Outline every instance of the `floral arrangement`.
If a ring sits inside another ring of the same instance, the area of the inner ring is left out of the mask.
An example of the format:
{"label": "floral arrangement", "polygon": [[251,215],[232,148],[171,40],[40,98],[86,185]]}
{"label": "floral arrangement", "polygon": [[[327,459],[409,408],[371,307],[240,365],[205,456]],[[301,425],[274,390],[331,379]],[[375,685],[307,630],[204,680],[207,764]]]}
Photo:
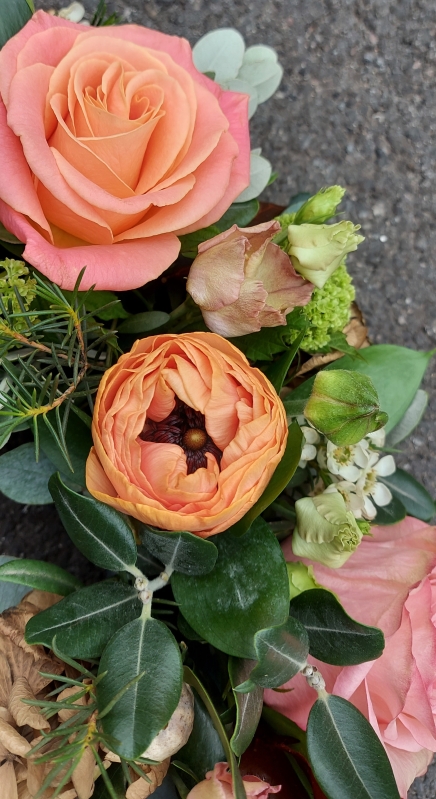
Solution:
{"label": "floral arrangement", "polygon": [[207,33],[192,49],[186,40],[108,17],[102,1],[88,22],[80,2],[53,14],[34,10],[31,0],[0,4],[0,141],[3,154],[0,193],[0,492],[28,506],[54,502],[69,539],[100,572],[90,586],[54,564],[2,555],[0,565],[0,782],[10,799],[146,799],[264,799],[275,794],[286,799],[404,799],[414,778],[425,771],[435,751],[436,543],[433,500],[422,485],[394,463],[399,444],[415,429],[425,410],[428,395],[419,387],[432,353],[369,343],[345,260],[363,240],[357,224],[337,218],[344,188],[333,186],[291,198],[287,208],[259,202],[258,196],[275,175],[259,149],[250,150],[249,118],[276,91],[283,74],[275,52],[262,44],[247,48],[238,31],[224,29]]}

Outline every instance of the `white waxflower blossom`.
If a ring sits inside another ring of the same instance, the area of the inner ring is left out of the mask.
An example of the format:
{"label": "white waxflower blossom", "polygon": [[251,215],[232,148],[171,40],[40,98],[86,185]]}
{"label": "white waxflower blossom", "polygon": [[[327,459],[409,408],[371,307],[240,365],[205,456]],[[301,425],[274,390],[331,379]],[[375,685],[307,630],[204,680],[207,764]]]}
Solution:
{"label": "white waxflower blossom", "polygon": [[336,492],[341,494],[345,502],[347,510],[351,511],[355,517],[358,519],[362,518],[365,504],[365,496],[361,488],[354,483],[344,480],[338,480],[325,489],[324,493],[332,493]]}
{"label": "white waxflower blossom", "polygon": [[376,448],[380,449],[384,447],[386,439],[386,433],[385,428],[380,428],[379,430],[369,433],[366,437],[369,441],[370,446],[376,447]]}
{"label": "white waxflower blossom", "polygon": [[304,468],[307,464],[308,461],[314,460],[317,456],[317,451],[316,444],[320,443],[320,436],[315,429],[304,424],[301,428],[305,442],[303,446],[301,457],[299,464],[300,468]]}
{"label": "white waxflower blossom", "polygon": [[358,443],[354,445],[339,447],[327,440],[327,469],[331,474],[340,476],[345,480],[356,482],[362,476],[362,470],[367,468],[369,457],[368,449],[369,445],[365,438]]}
{"label": "white waxflower blossom", "polygon": [[364,498],[363,517],[372,521],[377,514],[377,510],[375,506],[383,507],[389,504],[392,500],[392,494],[388,487],[383,483],[378,481],[378,477],[386,477],[395,472],[396,467],[394,459],[391,455],[387,455],[379,459],[379,454],[376,452],[371,452],[369,458],[368,465],[360,478],[356,484],[357,488],[363,492]]}

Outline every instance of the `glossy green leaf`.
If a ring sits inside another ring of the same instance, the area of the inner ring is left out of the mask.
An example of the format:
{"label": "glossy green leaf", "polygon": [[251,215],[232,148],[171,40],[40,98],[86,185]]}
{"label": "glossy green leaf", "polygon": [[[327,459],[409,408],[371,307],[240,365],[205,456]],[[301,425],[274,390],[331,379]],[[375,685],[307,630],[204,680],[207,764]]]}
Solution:
{"label": "glossy green leaf", "polygon": [[403,520],[406,517],[407,513],[406,509],[401,501],[397,496],[393,495],[392,501],[387,505],[382,507],[376,506],[377,514],[373,522],[374,524],[382,526],[389,526]]}
{"label": "glossy green leaf", "polygon": [[100,567],[114,571],[132,569],[136,561],[137,551],[133,533],[127,521],[127,517],[101,502],[78,494],[66,487],[60,478],[59,473],[50,478],[49,487],[54,500],[60,517],[72,541],[83,554],[93,563]]}
{"label": "glossy green leaf", "polygon": [[392,769],[385,750],[377,735],[365,717],[350,703],[342,697],[328,695],[316,701],[309,714],[307,730],[307,743],[310,763],[316,778],[328,799],[400,799]]}
{"label": "glossy green leaf", "polygon": [[277,393],[279,393],[282,387],[288,372],[297,353],[306,331],[304,328],[298,335],[290,348],[265,369],[265,374],[274,387]]}
{"label": "glossy green leaf", "polygon": [[[27,585],[22,583],[8,582],[4,581],[0,575],[0,613],[9,608],[18,605],[21,600],[32,589]],[[0,572],[3,565],[16,560],[16,558],[12,556],[0,556]]]}
{"label": "glossy green leaf", "polygon": [[436,511],[434,501],[427,491],[414,477],[404,470],[397,468],[393,474],[385,477],[381,476],[377,478],[388,487],[394,497],[401,501],[408,514],[424,521],[429,521],[434,516]]}
{"label": "glossy green leaf", "polygon": [[133,683],[122,695],[110,711],[105,714],[101,721],[103,732],[113,740],[116,753],[128,759],[139,758],[159,732],[165,727],[179,702],[182,685],[182,664],[179,648],[174,637],[165,624],[153,618],[145,619],[141,617],[130,622],[117,631],[104,650],[99,664],[99,675],[105,675],[98,684],[96,693],[98,709],[101,714],[129,683]]}
{"label": "glossy green leaf", "polygon": [[[117,799],[125,799],[127,785],[124,775],[123,769],[120,763],[113,763],[106,772],[110,780]],[[93,799],[112,799],[107,789],[103,779],[101,776],[96,780],[94,792],[92,795]]]}
{"label": "glossy green leaf", "polygon": [[[253,739],[262,713],[263,701],[263,690],[258,684],[253,690],[248,693],[239,693],[234,690],[233,693],[236,705],[236,721],[235,728],[230,743],[232,749],[235,755],[239,757],[245,752]],[[249,679],[250,673],[255,665],[254,661],[235,658],[229,658],[229,673],[232,689]]]}
{"label": "glossy green leaf", "polygon": [[[88,292],[77,292],[77,298],[80,303],[83,300],[87,312],[91,313],[96,317],[105,321],[116,319],[123,319],[127,318],[131,315],[124,309],[120,300],[114,292],[105,290],[92,290]],[[71,302],[74,298],[74,292],[63,290],[64,296]]]}
{"label": "glossy green leaf", "polygon": [[160,311],[146,311],[131,316],[118,326],[118,332],[125,334],[132,334],[145,333],[158,328],[162,326],[168,322],[170,317],[167,313]]}
{"label": "glossy green leaf", "polygon": [[26,24],[31,17],[33,12],[27,0],[0,0],[0,49],[13,36],[20,31],[22,27]]}
{"label": "glossy green leaf", "polygon": [[193,686],[194,700],[194,726],[188,741],[182,749],[178,751],[176,757],[177,761],[183,763],[196,775],[197,781],[203,780],[208,771],[212,771],[216,763],[226,761],[227,756],[215,725],[220,716],[216,713],[214,721],[196,690]]}
{"label": "glossy green leaf", "polygon": [[287,443],[284,454],[281,460],[275,470],[266,489],[260,498],[240,521],[235,524],[231,529],[234,535],[241,535],[246,532],[255,519],[265,510],[269,507],[274,500],[279,496],[289,483],[297,468],[300,460],[304,439],[301,429],[298,423],[294,422],[289,427]]}
{"label": "glossy green leaf", "polygon": [[350,617],[345,611],[332,592],[316,588],[304,592],[292,599],[290,605],[290,614],[300,622],[306,629],[309,637],[310,653],[319,660],[334,665],[349,666],[376,659],[382,654],[384,647],[384,636],[381,630],[361,624]]}
{"label": "glossy green leaf", "polygon": [[256,216],[259,210],[259,203],[257,199],[253,199],[248,201],[233,203],[219,221],[214,224],[220,232],[227,230],[235,224],[239,227],[245,227],[249,225]]}
{"label": "glossy green leaf", "polygon": [[381,409],[388,414],[389,420],[386,426],[386,433],[390,432],[401,420],[414,398],[422,380],[433,352],[423,352],[393,345],[374,345],[359,351],[359,359],[346,356],[328,365],[325,369],[342,369],[355,371],[363,373],[370,377],[378,394]]}
{"label": "glossy green leaf", "polygon": [[260,629],[284,623],[288,617],[289,587],[286,565],[279,544],[267,525],[262,519],[258,519],[244,536],[236,537],[229,531],[213,537],[218,550],[218,558],[214,569],[209,574],[193,577],[178,573],[173,575],[172,583],[175,599],[179,603],[181,612],[193,629],[207,641],[222,651],[243,658],[255,658],[254,634]]}
{"label": "glossy green leaf", "polygon": [[262,712],[262,718],[278,735],[292,738],[301,748],[304,753],[306,742],[306,732],[302,729],[293,721],[272,708],[264,705]]}
{"label": "glossy green leaf", "polygon": [[[65,434],[65,441],[71,463],[72,469],[66,460],[50,431],[48,427],[40,417],[38,421],[39,444],[43,452],[54,466],[53,471],[57,470],[81,486],[86,486],[85,468],[88,455],[92,446],[92,438],[90,429],[80,417],[70,411]],[[56,430],[56,422],[53,411],[46,415],[52,425]]]}
{"label": "glossy green leaf", "polygon": [[428,392],[419,388],[402,418],[394,428],[389,433],[386,440],[387,447],[394,447],[410,435],[420,422],[425,412],[429,398]]}
{"label": "glossy green leaf", "polygon": [[186,666],[183,673],[185,682],[197,691],[205,706],[212,720],[219,737],[225,753],[225,759],[231,768],[232,774],[232,783],[234,799],[247,799],[242,780],[236,760],[220,718],[209,696],[204,687],[196,675]]}
{"label": "glossy green leaf", "polygon": [[26,641],[30,644],[38,643],[50,647],[55,636],[58,649],[71,657],[84,659],[99,657],[110,638],[122,627],[140,614],[142,606],[138,599],[137,592],[133,587],[111,580],[97,583],[74,592],[60,602],[30,619],[26,627]]}
{"label": "glossy green leaf", "polygon": [[31,588],[49,592],[63,596],[66,596],[81,587],[81,583],[78,579],[62,568],[56,565],[44,561],[24,559],[16,559],[0,565],[0,581],[4,581],[28,586]]}
{"label": "glossy green leaf", "polygon": [[274,327],[264,327],[258,332],[243,336],[231,338],[232,343],[240,349],[250,360],[257,361],[271,361],[274,355],[286,351],[289,346],[289,335],[291,330],[304,330],[307,326],[307,318],[302,308],[295,308],[287,317],[287,324]]}
{"label": "glossy green leaf", "polygon": [[285,398],[283,402],[287,415],[295,417],[304,413],[304,410],[311,393],[312,388],[315,378],[313,377],[308,379],[290,392]]}
{"label": "glossy green leaf", "polygon": [[39,461],[35,461],[35,446],[31,443],[26,443],[0,456],[0,492],[11,499],[22,504],[37,505],[51,504],[53,500],[48,489],[48,482],[50,477],[56,469],[52,462],[40,451]]}
{"label": "glossy green leaf", "polygon": [[254,683],[264,688],[276,688],[287,682],[305,666],[309,652],[309,639],[306,629],[297,619],[290,616],[284,624],[259,631],[255,636],[255,648],[258,663],[250,673],[249,680]]}
{"label": "glossy green leaf", "polygon": [[141,536],[143,543],[148,550],[163,563],[177,571],[189,575],[197,575],[209,573],[214,567],[218,554],[216,546],[210,541],[203,539],[188,532],[181,532],[161,531],[144,525],[141,530]]}
{"label": "glossy green leaf", "polygon": [[198,248],[200,244],[216,236],[220,233],[220,230],[216,224],[194,232],[180,236],[181,248],[181,255],[188,258],[195,259],[198,254]]}

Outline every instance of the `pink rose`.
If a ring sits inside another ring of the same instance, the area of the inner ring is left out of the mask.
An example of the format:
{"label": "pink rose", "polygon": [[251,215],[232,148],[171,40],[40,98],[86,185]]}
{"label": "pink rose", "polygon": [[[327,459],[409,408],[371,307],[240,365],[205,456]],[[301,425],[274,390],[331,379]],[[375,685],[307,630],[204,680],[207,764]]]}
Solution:
{"label": "pink rose", "polygon": [[[326,682],[327,690],[352,702],[368,719],[384,744],[391,763],[402,799],[406,799],[407,791],[414,779],[425,772],[436,748],[436,529],[419,520],[409,517],[394,526],[372,528],[373,538],[364,538],[359,547],[339,571],[313,563],[314,575],[318,582],[336,594],[349,614],[364,624],[379,626],[386,635],[386,648],[379,660],[343,668],[317,663]],[[295,690],[283,694],[266,690],[266,702],[302,726],[306,726],[309,711],[317,695],[300,674],[288,684]],[[296,560],[292,553],[291,538],[282,545],[287,561]]]}
{"label": "pink rose", "polygon": [[249,228],[240,228],[236,225],[217,236],[201,244],[198,249],[199,253],[191,268],[186,288],[201,309],[205,321],[210,330],[226,337],[243,335],[258,331],[263,327],[273,327],[286,324],[286,316],[294,307],[307,305],[315,287],[296,273],[288,255],[277,245],[272,243],[272,238],[280,229],[280,222],[271,221]]}
{"label": "pink rose", "polygon": [[[188,795],[187,799],[233,799],[232,778],[227,763],[222,762],[216,764],[213,771],[206,773],[206,779],[193,788]],[[267,799],[272,794],[280,792],[281,786],[272,786],[265,782],[254,776],[244,776],[243,782],[247,797],[255,797],[258,799]]]}
{"label": "pink rose", "polygon": [[138,287],[160,275],[178,256],[179,234],[197,230],[217,221],[249,182],[248,96],[226,91],[195,69],[188,41],[135,25],[90,28],[38,11],[22,30],[5,45],[0,54],[0,147],[3,156],[0,183],[0,221],[26,245],[24,257],[54,282],[71,290],[82,267],[88,267],[80,287],[122,290]]}

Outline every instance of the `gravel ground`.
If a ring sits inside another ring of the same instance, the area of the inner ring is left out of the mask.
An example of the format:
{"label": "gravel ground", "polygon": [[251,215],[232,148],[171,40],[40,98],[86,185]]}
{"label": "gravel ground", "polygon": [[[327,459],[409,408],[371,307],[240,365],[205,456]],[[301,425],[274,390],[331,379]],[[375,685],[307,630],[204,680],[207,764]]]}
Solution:
{"label": "gravel ground", "polygon": [[[436,5],[430,0],[231,0],[129,0],[113,0],[107,7],[118,12],[123,21],[140,23],[186,37],[193,43],[211,28],[230,26],[238,28],[248,44],[265,43],[277,49],[286,75],[275,97],[258,110],[252,124],[252,146],[261,146],[280,176],[264,198],[282,204],[299,191],[315,192],[319,187],[338,182],[347,188],[346,216],[361,224],[366,240],[348,262],[356,283],[359,302],[368,320],[372,341],[400,344],[427,350],[436,347],[436,312],[432,299],[436,285],[436,227],[431,224],[436,208],[434,190],[436,143]],[[30,509],[24,514],[20,506],[5,502],[0,529],[0,547],[14,536],[14,552],[70,564],[71,555],[50,508]],[[435,442],[434,422],[436,415],[436,360],[424,384],[433,395],[423,423],[404,447],[397,462],[421,480],[432,494],[436,495],[436,458],[431,459]],[[415,782],[408,799],[434,799],[436,792],[436,767],[431,768],[426,777]],[[63,7],[67,1],[37,0],[37,7]],[[72,566],[79,572],[84,564],[76,555]],[[84,0],[89,12],[96,6],[93,0]],[[32,531],[33,548],[28,533],[36,521]]]}

